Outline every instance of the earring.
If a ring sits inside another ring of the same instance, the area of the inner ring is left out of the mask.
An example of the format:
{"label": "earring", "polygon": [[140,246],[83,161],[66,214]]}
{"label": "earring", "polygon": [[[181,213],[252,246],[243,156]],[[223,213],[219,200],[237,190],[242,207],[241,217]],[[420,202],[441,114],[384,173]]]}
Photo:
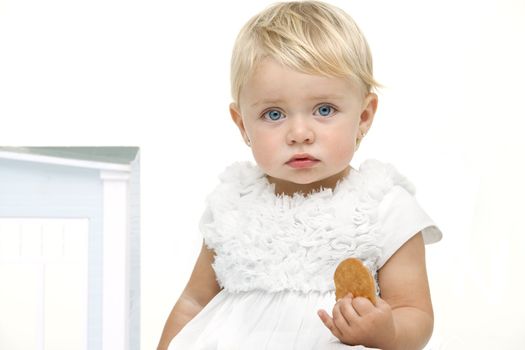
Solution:
{"label": "earring", "polygon": [[361,142],[364,137],[365,137],[366,133],[367,132],[362,132],[361,137],[358,137],[356,140],[356,149],[358,149]]}
{"label": "earring", "polygon": [[247,146],[250,147],[251,147],[251,142],[248,138],[246,141]]}

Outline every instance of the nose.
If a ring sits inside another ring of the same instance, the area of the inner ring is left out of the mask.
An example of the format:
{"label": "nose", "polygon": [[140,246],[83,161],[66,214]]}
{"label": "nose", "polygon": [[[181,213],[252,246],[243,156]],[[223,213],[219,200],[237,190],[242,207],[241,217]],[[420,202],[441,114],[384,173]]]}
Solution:
{"label": "nose", "polygon": [[291,145],[297,143],[305,143],[309,144],[313,143],[315,139],[315,135],[314,131],[312,127],[305,118],[299,116],[291,118],[287,135],[287,143]]}

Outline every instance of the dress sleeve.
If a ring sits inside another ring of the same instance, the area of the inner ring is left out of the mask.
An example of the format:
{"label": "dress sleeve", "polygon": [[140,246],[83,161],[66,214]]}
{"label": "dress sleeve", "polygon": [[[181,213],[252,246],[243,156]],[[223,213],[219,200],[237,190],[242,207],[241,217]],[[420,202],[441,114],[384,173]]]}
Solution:
{"label": "dress sleeve", "polygon": [[429,244],[439,241],[442,237],[442,232],[419,204],[413,195],[401,186],[394,186],[385,196],[379,205],[378,214],[378,218],[380,225],[380,233],[379,244],[382,249],[382,255],[377,268],[381,268],[396,251],[405,243],[416,234],[421,231],[425,244]]}
{"label": "dress sleeve", "polygon": [[213,233],[213,227],[212,229],[213,221],[213,214],[209,206],[206,207],[200,219],[199,224],[199,229],[201,233],[204,240],[205,245],[210,249],[214,249],[216,245],[215,239],[217,239]]}

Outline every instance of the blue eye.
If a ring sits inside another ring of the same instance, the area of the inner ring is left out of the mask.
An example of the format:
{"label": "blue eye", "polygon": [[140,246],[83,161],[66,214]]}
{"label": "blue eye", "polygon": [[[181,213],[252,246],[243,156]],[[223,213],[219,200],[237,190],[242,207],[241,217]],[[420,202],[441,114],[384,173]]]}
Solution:
{"label": "blue eye", "polygon": [[280,111],[276,110],[271,110],[264,113],[264,117],[267,119],[271,119],[269,120],[274,121],[280,120],[283,115]]}
{"label": "blue eye", "polygon": [[326,117],[326,116],[330,116],[334,111],[334,109],[332,106],[328,105],[322,105],[317,109],[320,115]]}

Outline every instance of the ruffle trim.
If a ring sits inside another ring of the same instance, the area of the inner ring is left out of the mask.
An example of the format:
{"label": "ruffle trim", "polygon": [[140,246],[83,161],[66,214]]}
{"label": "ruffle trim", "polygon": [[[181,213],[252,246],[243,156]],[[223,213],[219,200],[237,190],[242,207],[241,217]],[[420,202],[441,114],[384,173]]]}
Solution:
{"label": "ruffle trim", "polygon": [[346,177],[339,181],[334,189],[328,188],[305,195],[275,195],[273,185],[269,183],[261,169],[249,162],[238,162],[228,167],[219,177],[220,183],[207,199],[208,206],[200,224],[206,245],[215,252],[214,269],[220,286],[231,292],[242,292],[258,289],[273,292],[288,290],[306,293],[313,291],[325,292],[334,290],[333,274],[338,263],[347,257],[356,257],[362,260],[369,269],[375,273],[382,253],[377,243],[380,232],[377,209],[381,200],[395,186],[401,186],[414,195],[415,187],[391,165],[374,160],[367,160],[360,166],[359,171],[352,169]]}

